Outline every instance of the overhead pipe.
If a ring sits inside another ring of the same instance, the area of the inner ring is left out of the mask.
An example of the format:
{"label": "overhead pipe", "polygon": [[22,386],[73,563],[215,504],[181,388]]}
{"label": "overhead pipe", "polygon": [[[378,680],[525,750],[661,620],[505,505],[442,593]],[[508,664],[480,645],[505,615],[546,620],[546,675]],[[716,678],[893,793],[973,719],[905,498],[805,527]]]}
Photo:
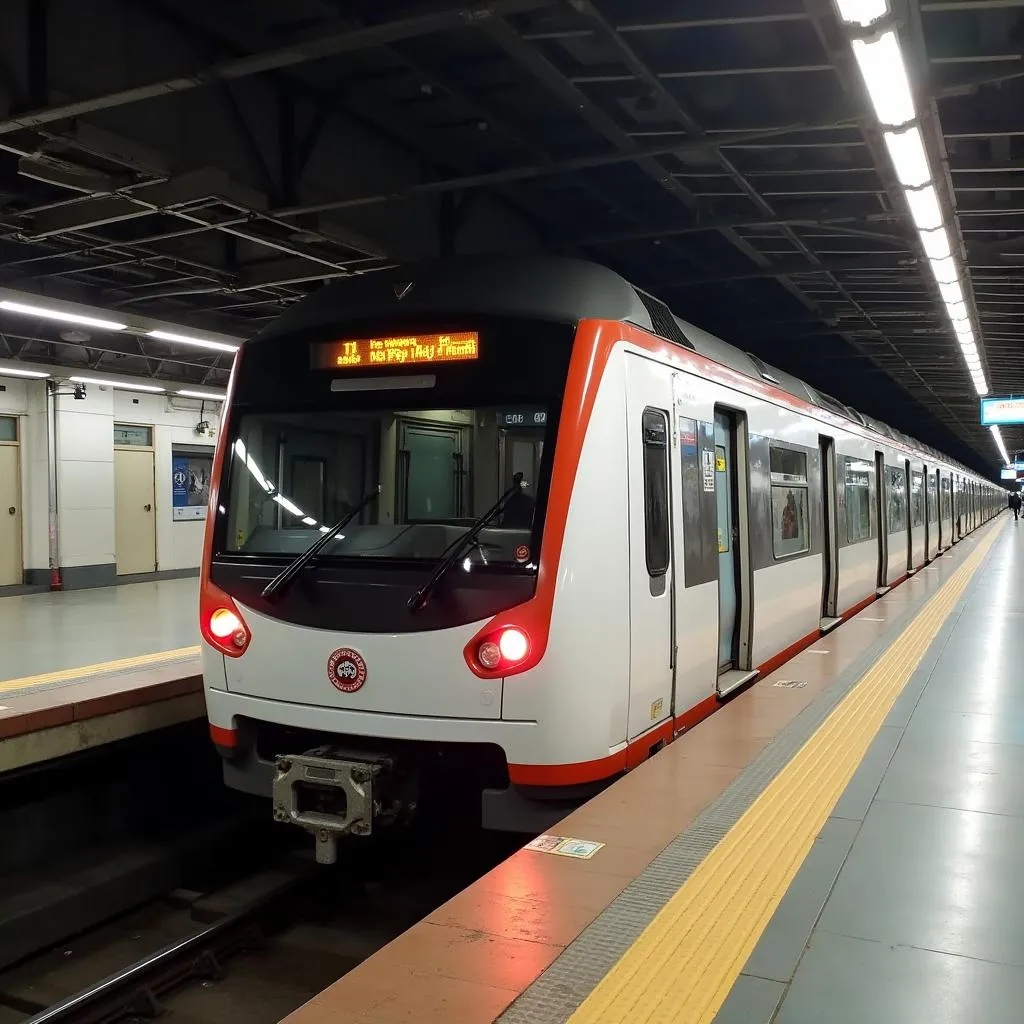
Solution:
{"label": "overhead pipe", "polygon": [[58,515],[57,442],[56,419],[56,400],[57,382],[51,379],[46,381],[46,393],[45,397],[46,409],[48,495],[48,559],[51,591],[63,590],[59,556]]}

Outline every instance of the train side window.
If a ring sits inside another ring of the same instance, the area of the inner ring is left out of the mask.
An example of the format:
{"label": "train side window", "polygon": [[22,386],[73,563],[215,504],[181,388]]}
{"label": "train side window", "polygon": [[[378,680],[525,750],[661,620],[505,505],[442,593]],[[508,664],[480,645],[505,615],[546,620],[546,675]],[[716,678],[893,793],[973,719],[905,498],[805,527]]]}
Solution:
{"label": "train side window", "polygon": [[770,446],[771,489],[773,532],[773,554],[776,559],[785,558],[809,551],[809,509],[807,463],[806,453],[786,448]]}
{"label": "train side window", "polygon": [[906,475],[903,469],[889,467],[888,471],[889,479],[888,509],[889,515],[889,534],[906,532],[907,526],[907,508]]}
{"label": "train side window", "polygon": [[651,578],[665,575],[668,569],[670,556],[668,474],[668,427],[666,414],[662,411],[649,408],[644,411],[642,419],[643,439],[643,463],[645,518],[645,548],[647,569]]}
{"label": "train side window", "polygon": [[847,540],[850,544],[870,539],[871,535],[871,481],[874,467],[869,462],[853,457],[844,457],[844,480]]}
{"label": "train side window", "polygon": [[914,527],[923,525],[925,516],[924,513],[924,501],[923,478],[921,473],[912,470],[911,477],[911,498],[912,524]]}

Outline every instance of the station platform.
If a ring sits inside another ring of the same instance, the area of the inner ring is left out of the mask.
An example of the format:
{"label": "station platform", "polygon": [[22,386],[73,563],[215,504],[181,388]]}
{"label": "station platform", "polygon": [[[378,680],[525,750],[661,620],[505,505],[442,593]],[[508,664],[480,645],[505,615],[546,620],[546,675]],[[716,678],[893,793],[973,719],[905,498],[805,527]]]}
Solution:
{"label": "station platform", "polygon": [[200,717],[205,713],[196,624],[197,580],[181,579],[81,591],[0,597],[0,773],[55,759],[64,755]]}
{"label": "station platform", "polygon": [[609,1024],[677,1021],[686,1024],[813,1024],[1018,1022],[1024,997],[1024,920],[1015,897],[1024,851],[1024,528],[1004,513],[744,692],[559,824],[553,833],[582,842],[560,850],[592,855],[578,858],[525,847],[288,1017],[285,1024],[389,1024],[400,1021],[455,1024]]}

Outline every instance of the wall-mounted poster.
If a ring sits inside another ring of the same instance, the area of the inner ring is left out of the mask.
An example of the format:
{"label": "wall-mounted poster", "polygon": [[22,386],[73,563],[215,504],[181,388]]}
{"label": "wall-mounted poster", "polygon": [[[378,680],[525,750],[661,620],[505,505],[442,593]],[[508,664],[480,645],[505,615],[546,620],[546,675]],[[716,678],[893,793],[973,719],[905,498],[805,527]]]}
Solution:
{"label": "wall-mounted poster", "polygon": [[204,520],[206,516],[212,473],[213,449],[199,446],[174,445],[172,449],[172,520],[179,521]]}

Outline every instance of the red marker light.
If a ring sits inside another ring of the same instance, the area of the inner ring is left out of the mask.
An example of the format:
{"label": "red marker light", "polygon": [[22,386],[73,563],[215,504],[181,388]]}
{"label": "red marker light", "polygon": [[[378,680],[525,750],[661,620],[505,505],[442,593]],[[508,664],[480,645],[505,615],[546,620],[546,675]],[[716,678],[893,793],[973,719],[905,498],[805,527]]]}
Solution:
{"label": "red marker light", "polygon": [[513,664],[520,662],[526,657],[529,651],[529,640],[524,632],[515,628],[507,628],[501,632],[498,641],[498,646],[503,660],[508,663]]}
{"label": "red marker light", "polygon": [[237,657],[244,653],[251,639],[249,631],[244,621],[236,611],[221,605],[217,607],[202,621],[205,626],[204,635],[209,643],[228,656]]}
{"label": "red marker light", "polygon": [[212,613],[210,620],[210,632],[215,636],[222,639],[227,638],[242,628],[242,624],[238,616],[227,608],[219,608]]}

